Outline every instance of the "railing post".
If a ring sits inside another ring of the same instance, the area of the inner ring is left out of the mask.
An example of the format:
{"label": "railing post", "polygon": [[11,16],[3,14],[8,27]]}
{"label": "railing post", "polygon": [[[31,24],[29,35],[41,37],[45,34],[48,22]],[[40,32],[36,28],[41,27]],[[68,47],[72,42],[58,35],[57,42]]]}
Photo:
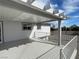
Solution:
{"label": "railing post", "polygon": [[[76,42],[79,42],[77,40],[78,40],[78,36],[76,35]],[[77,48],[77,43],[76,44],[76,50]]]}
{"label": "railing post", "polygon": [[58,45],[62,46],[61,45],[61,20],[58,20]]}
{"label": "railing post", "polygon": [[62,59],[62,56],[61,58],[62,54],[62,49],[60,49],[60,59]]}

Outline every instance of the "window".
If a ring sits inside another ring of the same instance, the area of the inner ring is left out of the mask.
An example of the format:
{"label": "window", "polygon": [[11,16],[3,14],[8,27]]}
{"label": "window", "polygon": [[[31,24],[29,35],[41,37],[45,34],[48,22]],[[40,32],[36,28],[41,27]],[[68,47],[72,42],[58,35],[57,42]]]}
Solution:
{"label": "window", "polygon": [[25,30],[32,30],[32,24],[24,23],[22,23],[22,29]]}
{"label": "window", "polygon": [[40,28],[41,30],[41,26],[37,26],[38,31]]}
{"label": "window", "polygon": [[37,28],[38,30],[41,29],[41,25],[37,25]]}

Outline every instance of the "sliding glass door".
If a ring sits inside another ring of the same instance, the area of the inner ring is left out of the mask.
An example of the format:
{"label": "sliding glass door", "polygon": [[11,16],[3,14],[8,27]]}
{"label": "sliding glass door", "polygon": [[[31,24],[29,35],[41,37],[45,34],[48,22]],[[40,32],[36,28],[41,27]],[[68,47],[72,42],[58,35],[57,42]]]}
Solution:
{"label": "sliding glass door", "polygon": [[0,22],[0,43],[4,42],[3,41],[2,36],[2,22]]}

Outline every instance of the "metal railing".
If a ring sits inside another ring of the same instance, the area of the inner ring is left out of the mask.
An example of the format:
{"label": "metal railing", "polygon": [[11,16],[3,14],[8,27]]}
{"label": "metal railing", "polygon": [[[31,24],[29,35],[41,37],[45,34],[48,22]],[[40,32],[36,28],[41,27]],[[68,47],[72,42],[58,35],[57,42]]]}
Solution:
{"label": "metal railing", "polygon": [[76,51],[77,49],[77,36],[74,36],[76,37],[72,37],[74,38],[68,42],[60,51],[60,59],[70,59],[75,49]]}
{"label": "metal railing", "polygon": [[[60,56],[60,59],[70,59],[74,51],[74,50],[77,50],[77,36],[74,36],[74,37],[72,36],[72,37],[65,38],[69,41],[63,48],[58,48],[58,50],[60,51],[60,54],[57,54],[57,52],[55,52],[54,50],[51,50],[52,51],[44,54],[44,55],[41,56],[38,58],[37,59],[55,59],[55,57],[57,58],[57,56]],[[45,34],[45,35],[48,35],[48,33],[45,33],[45,32],[35,32],[34,35],[38,35],[39,36],[39,35],[42,35]],[[70,42],[69,39],[71,39]],[[56,53],[56,56],[55,56]],[[42,36],[41,36],[42,37]],[[72,38],[73,37],[73,38]],[[72,38],[72,39],[71,38]],[[58,59],[59,59],[59,58]]]}

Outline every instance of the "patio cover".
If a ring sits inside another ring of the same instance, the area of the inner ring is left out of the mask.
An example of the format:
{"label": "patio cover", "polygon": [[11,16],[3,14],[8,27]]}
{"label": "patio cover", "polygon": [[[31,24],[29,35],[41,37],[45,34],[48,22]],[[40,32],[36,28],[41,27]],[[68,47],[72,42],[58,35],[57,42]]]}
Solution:
{"label": "patio cover", "polygon": [[64,20],[64,18],[62,17],[57,16],[53,14],[41,9],[33,6],[29,4],[23,2],[19,0],[0,0],[0,20],[6,21],[7,20],[12,21],[16,21],[27,22],[36,23],[48,21],[62,20]]}

